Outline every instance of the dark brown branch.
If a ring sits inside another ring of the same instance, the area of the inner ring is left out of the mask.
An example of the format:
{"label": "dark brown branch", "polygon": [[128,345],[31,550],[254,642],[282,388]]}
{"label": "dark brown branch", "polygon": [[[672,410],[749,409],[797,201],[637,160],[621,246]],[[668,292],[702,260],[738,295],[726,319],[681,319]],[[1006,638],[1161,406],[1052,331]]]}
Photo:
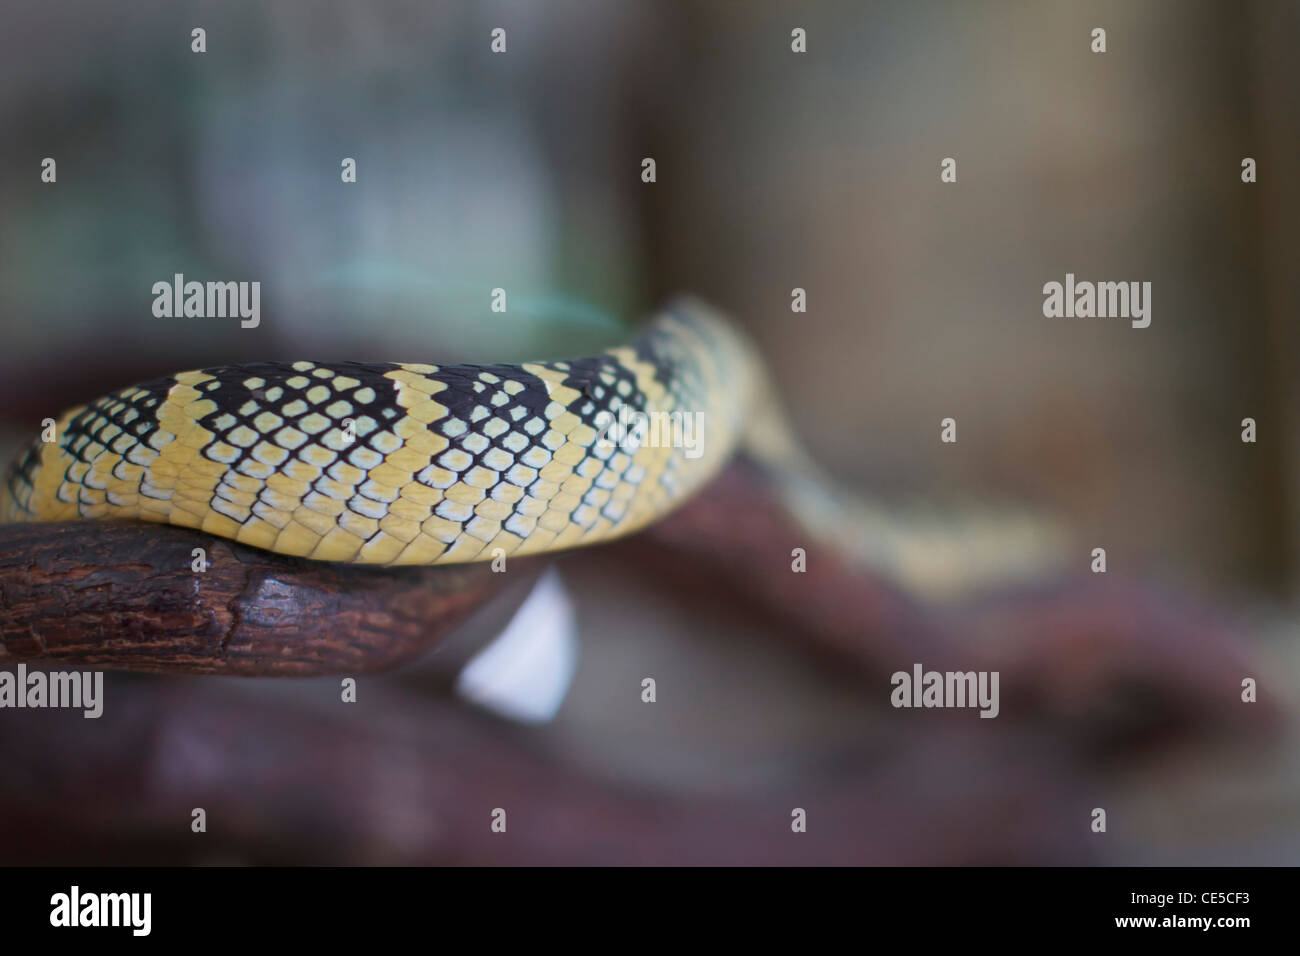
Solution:
{"label": "dark brown branch", "polygon": [[[372,568],[310,562],[251,549],[226,540],[166,526],[96,523],[0,525],[0,664],[28,660],[134,670],[253,675],[303,675],[381,670],[409,660],[431,647],[506,583],[537,572],[541,564],[521,559],[510,562],[510,574],[494,574],[488,564],[419,568]],[[193,570],[193,548],[204,547],[209,565],[204,573]]]}
{"label": "dark brown branch", "polygon": [[[736,610],[769,614],[798,646],[873,680],[918,662],[931,669],[999,669],[1009,710],[1056,711],[1075,722],[1098,726],[1117,714],[1139,714],[1156,729],[1266,717],[1271,707],[1243,707],[1238,700],[1240,679],[1252,673],[1250,646],[1229,622],[1194,602],[1090,574],[1027,592],[1003,595],[939,612],[913,604],[879,579],[808,540],[761,472],[738,461],[680,510],[645,533],[606,549],[613,560],[632,560],[663,581],[665,590],[705,599],[727,592]],[[254,675],[344,674],[390,668],[420,656],[509,583],[517,595],[548,559],[510,559],[508,574],[495,574],[487,564],[424,568],[379,568],[326,564],[278,556],[185,530],[158,526],[76,523],[0,526],[0,666],[22,660],[135,670]],[[809,572],[791,573],[790,550],[808,548]],[[191,550],[205,546],[211,566],[206,573],[193,572]],[[1131,735],[1131,719],[1119,723]]]}

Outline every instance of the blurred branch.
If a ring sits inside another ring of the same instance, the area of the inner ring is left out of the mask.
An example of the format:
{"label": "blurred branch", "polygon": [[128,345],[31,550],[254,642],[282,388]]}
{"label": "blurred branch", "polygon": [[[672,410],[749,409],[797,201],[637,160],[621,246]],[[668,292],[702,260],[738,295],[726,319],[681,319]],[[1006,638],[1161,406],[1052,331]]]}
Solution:
{"label": "blurred branch", "polygon": [[[915,728],[892,755],[863,754],[837,767],[808,770],[786,789],[703,796],[637,789],[568,764],[533,733],[446,702],[369,685],[364,711],[315,698],[315,706],[291,696],[238,693],[226,682],[188,681],[179,686],[143,678],[86,733],[79,713],[15,712],[0,725],[0,757],[8,783],[0,792],[0,863],[90,863],[129,857],[147,863],[222,862],[416,864],[747,864],[1056,863],[1089,859],[1086,828],[1060,826],[1071,809],[1077,779],[1059,748],[1011,734],[992,744],[1005,773],[983,773],[968,729],[941,736]],[[197,837],[188,830],[191,807],[205,808],[209,831]],[[804,807],[812,821],[806,833],[791,832],[791,812]],[[492,813],[498,806],[507,812],[507,833],[491,832]]]}

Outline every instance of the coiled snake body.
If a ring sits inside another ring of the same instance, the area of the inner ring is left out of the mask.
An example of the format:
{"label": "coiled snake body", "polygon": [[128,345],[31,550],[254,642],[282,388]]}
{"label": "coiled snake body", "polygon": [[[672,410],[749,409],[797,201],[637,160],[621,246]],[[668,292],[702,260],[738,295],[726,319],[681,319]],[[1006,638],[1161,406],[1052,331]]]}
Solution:
{"label": "coiled snake body", "polygon": [[[785,429],[753,347],[726,319],[699,303],[684,300],[667,309],[629,343],[591,358],[515,365],[449,365],[304,362],[233,365],[180,373],[125,389],[65,412],[56,422],[54,441],[36,441],[12,464],[0,489],[0,522],[133,519],[184,526],[283,554],[325,561],[399,565],[470,562],[591,544],[632,532],[662,517],[714,475],[740,445],[771,469],[809,530],[918,590],[950,588],[1036,566],[1056,544],[1039,524],[1018,519],[962,523],[936,535],[883,509],[833,494]],[[652,416],[697,415],[704,429],[695,455],[675,441],[610,441],[606,425],[631,411]]]}

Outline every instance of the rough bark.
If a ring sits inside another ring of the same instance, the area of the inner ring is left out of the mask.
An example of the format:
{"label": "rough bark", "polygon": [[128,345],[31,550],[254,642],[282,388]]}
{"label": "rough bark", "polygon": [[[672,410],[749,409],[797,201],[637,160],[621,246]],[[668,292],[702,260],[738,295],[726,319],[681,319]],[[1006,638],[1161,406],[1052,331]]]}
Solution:
{"label": "rough bark", "polygon": [[[287,676],[382,670],[414,658],[432,646],[506,583],[539,570],[540,562],[511,561],[509,575],[493,573],[489,564],[418,568],[376,568],[319,563],[272,554],[183,529],[162,526],[97,523],[0,525],[0,665],[23,660],[130,670]],[[193,548],[206,549],[207,571],[194,571]]]}

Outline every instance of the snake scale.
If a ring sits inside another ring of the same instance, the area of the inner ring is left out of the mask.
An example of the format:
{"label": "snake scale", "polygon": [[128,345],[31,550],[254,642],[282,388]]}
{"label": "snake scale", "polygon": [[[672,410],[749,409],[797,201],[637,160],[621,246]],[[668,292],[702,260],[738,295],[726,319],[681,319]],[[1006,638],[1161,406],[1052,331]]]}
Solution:
{"label": "snake scale", "polygon": [[[710,480],[739,448],[764,466],[809,534],[810,542],[779,542],[785,549],[824,541],[928,597],[1024,576],[1060,551],[1053,527],[1018,513],[923,519],[843,494],[821,476],[785,425],[755,348],[728,318],[695,300],[673,302],[627,344],[587,358],[506,365],[450,365],[300,361],[219,366],[154,379],[71,409],[56,420],[52,441],[36,440],[11,464],[0,489],[0,521],[139,520],[183,526],[282,554],[324,561],[388,565],[459,563],[570,548],[610,540],[656,522]],[[696,455],[672,441],[610,441],[607,424],[629,414],[697,416],[704,429]]]}

